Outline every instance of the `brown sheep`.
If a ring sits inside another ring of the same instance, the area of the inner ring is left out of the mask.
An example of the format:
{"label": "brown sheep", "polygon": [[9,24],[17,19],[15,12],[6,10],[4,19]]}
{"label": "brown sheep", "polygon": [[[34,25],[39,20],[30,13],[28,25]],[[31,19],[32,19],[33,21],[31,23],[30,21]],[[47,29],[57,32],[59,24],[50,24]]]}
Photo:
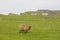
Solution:
{"label": "brown sheep", "polygon": [[19,32],[23,32],[28,33],[26,32],[30,31],[31,27],[30,25],[25,25],[23,24],[19,26]]}

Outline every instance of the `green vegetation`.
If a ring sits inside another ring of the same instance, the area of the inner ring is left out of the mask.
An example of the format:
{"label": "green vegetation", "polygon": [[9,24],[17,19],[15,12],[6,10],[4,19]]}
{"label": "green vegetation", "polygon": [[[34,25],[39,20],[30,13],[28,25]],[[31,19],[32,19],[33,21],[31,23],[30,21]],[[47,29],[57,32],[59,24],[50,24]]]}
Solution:
{"label": "green vegetation", "polygon": [[[39,15],[41,16],[37,15],[39,16],[33,16],[29,15],[31,16],[27,15],[0,15],[0,40],[60,40],[60,16],[56,15],[51,15],[45,16]],[[18,29],[20,24],[28,24],[32,26],[32,28],[29,33],[25,34],[26,33],[19,33],[19,30]]]}

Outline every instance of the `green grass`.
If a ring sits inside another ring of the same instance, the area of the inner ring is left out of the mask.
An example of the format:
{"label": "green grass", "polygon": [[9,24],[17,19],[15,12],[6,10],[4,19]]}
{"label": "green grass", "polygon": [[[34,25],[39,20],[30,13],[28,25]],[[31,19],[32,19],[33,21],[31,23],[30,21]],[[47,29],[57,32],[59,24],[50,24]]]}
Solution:
{"label": "green grass", "polygon": [[[60,21],[59,17],[55,16],[51,17],[53,16],[46,16],[48,17],[44,16],[2,16],[1,18],[3,19],[0,19],[0,40],[60,40]],[[28,24],[32,26],[32,27],[29,33],[25,34],[27,33],[19,33],[19,30],[18,29],[20,24]],[[57,17],[56,19],[54,18]]]}

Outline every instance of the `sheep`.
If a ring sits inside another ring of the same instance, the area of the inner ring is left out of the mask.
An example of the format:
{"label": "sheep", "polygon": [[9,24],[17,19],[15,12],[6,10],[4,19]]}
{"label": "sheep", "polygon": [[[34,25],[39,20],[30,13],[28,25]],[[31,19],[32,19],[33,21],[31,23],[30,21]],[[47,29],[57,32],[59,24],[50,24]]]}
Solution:
{"label": "sheep", "polygon": [[26,33],[30,31],[31,27],[32,26],[28,25],[23,24],[19,26],[19,32],[23,32]]}

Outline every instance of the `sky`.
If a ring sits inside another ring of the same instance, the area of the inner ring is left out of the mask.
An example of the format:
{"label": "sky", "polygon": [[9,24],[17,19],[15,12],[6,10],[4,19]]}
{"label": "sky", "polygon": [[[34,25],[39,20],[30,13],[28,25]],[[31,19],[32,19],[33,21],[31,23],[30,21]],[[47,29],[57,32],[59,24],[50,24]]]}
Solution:
{"label": "sky", "polygon": [[22,13],[26,11],[34,11],[40,9],[47,9],[56,10],[60,10],[60,0],[0,0],[0,14],[4,14],[13,13],[18,14]]}

